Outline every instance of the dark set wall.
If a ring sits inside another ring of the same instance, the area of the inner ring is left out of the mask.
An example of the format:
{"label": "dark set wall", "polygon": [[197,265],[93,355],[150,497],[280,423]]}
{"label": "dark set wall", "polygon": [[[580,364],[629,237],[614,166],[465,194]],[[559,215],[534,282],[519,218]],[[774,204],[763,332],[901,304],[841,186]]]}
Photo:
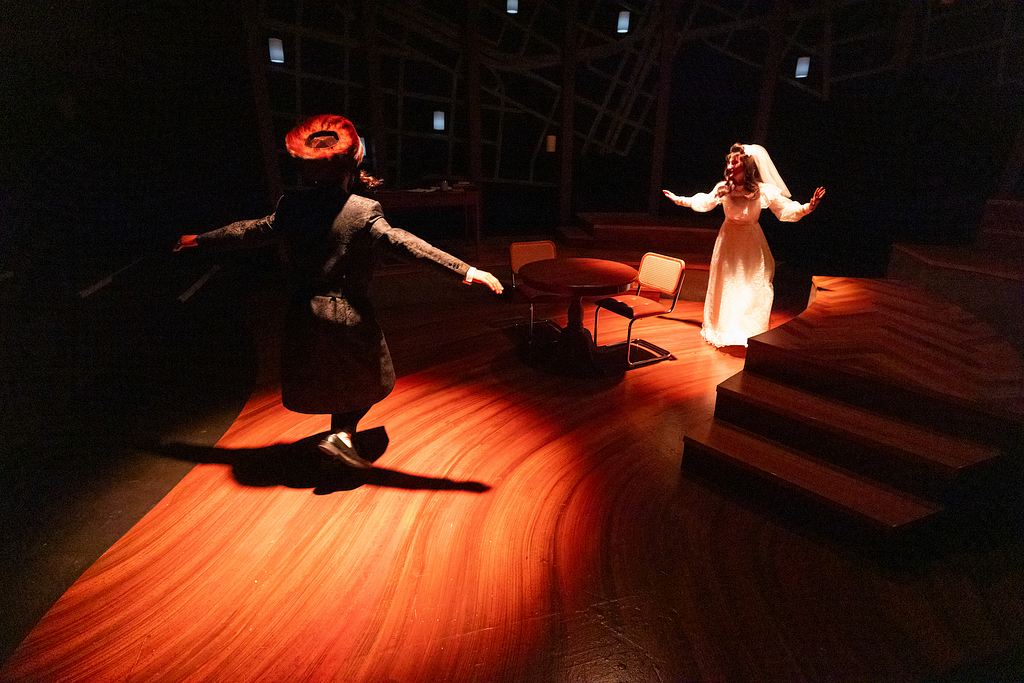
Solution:
{"label": "dark set wall", "polygon": [[[171,420],[204,406],[228,405],[253,369],[240,305],[256,268],[226,268],[187,306],[177,300],[212,265],[188,254],[172,254],[171,247],[180,234],[201,231],[258,211],[264,202],[255,121],[240,28],[227,3],[105,2],[76,3],[7,2],[0,10],[0,129],[6,133],[0,163],[0,413],[0,481],[24,461],[38,460],[37,443],[45,433],[48,446],[72,432],[75,451],[87,451],[99,431],[104,442],[127,439],[135,427],[153,430],[156,414],[166,408]],[[98,449],[91,476],[102,476],[113,449]],[[46,456],[63,457],[59,447],[46,451]]]}
{"label": "dark set wall", "polygon": [[[97,259],[263,212],[267,204],[242,24],[233,4],[158,1],[143,3],[70,3],[51,10],[32,3],[8,3],[3,78],[3,124],[13,134],[1,168],[4,205],[2,247],[27,253],[57,252],[72,270],[79,258]],[[836,90],[826,103],[780,82],[777,88],[766,145],[797,199],[806,199],[817,185],[827,186],[828,197],[810,225],[796,230],[765,219],[765,227],[776,253],[818,269],[870,275],[883,268],[891,240],[968,242],[985,198],[992,193],[1019,122],[1020,90],[977,93],[955,64],[941,69],[867,78]],[[732,142],[748,142],[755,121],[760,73],[699,43],[685,45],[676,59],[664,185],[682,194],[708,190],[720,178],[725,153]],[[587,152],[577,157],[574,174],[574,206],[577,211],[646,211],[651,147],[648,137],[627,156]],[[557,189],[490,182],[484,190],[488,234],[532,234],[553,230],[557,219]],[[717,225],[718,216],[696,216],[665,202],[661,214]],[[424,176],[432,170],[430,155],[409,154],[402,162]],[[425,237],[437,237],[443,229],[424,220]],[[551,155],[549,173],[555,178],[558,157]]]}
{"label": "dark set wall", "polygon": [[0,233],[5,248],[19,251],[22,259],[36,260],[40,250],[51,251],[70,269],[83,259],[117,262],[125,253],[148,248],[183,232],[203,229],[257,209],[263,201],[253,106],[241,28],[228,3],[149,2],[145,3],[15,3],[6,3],[1,113],[4,130],[9,132],[0,178],[7,204]]}
{"label": "dark set wall", "polygon": [[[834,90],[826,102],[780,82],[777,87],[767,138],[763,141],[796,200],[807,201],[817,186],[825,186],[828,194],[812,220],[792,225],[781,224],[765,211],[761,221],[776,256],[822,274],[874,276],[884,274],[891,243],[897,240],[930,243],[963,244],[972,240],[986,199],[994,194],[1018,130],[1023,101],[1019,85],[999,91],[973,83],[956,63],[869,77]],[[679,195],[706,192],[722,177],[725,156],[732,142],[750,143],[760,84],[758,71],[695,43],[680,51],[674,74],[665,184]],[[686,217],[688,210],[665,203],[663,215]]]}

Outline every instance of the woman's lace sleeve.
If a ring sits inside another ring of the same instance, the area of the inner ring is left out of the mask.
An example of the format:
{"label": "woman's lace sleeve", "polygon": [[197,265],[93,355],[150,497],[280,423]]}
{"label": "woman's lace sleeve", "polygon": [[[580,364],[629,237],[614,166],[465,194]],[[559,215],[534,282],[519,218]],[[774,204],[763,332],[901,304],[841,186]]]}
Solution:
{"label": "woman's lace sleeve", "polygon": [[780,221],[787,222],[793,222],[798,221],[810,212],[810,203],[801,204],[783,196],[778,188],[771,184],[763,183],[760,185],[762,208],[769,208]]}
{"label": "woman's lace sleeve", "polygon": [[687,206],[692,209],[699,212],[705,212],[709,211],[721,203],[721,199],[717,194],[717,190],[722,183],[720,183],[709,193],[699,193],[689,197],[683,197],[683,206]]}

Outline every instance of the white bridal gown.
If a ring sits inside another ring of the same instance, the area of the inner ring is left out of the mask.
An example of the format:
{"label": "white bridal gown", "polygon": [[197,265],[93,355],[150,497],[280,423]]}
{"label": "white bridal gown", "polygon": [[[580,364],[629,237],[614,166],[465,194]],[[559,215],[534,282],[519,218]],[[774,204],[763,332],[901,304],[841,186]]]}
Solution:
{"label": "white bridal gown", "polygon": [[768,330],[773,297],[774,260],[758,220],[761,208],[770,208],[780,221],[791,222],[799,220],[810,212],[810,204],[801,204],[785,197],[775,185],[761,183],[759,196],[750,198],[738,191],[720,198],[717,194],[722,181],[710,192],[683,198],[680,204],[705,213],[721,203],[725,217],[715,244],[710,265],[708,289],[705,301],[702,337],[715,346],[746,345],[748,338]]}

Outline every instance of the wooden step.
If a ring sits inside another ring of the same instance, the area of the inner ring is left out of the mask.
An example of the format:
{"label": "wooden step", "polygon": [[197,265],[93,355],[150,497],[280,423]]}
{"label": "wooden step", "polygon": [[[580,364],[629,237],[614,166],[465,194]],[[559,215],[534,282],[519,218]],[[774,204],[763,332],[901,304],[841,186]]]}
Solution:
{"label": "wooden step", "polygon": [[604,244],[623,244],[640,245],[662,253],[679,252],[691,255],[692,260],[708,263],[718,234],[721,220],[710,220],[697,215],[686,220],[662,217],[645,213],[588,212],[579,214],[581,224],[577,227],[580,232],[590,236],[593,241]]}
{"label": "wooden step", "polygon": [[945,489],[967,479],[969,475],[1001,459],[1003,451],[995,446],[957,438],[796,388],[744,371],[718,385],[715,417],[857,472],[921,494],[938,495]]}
{"label": "wooden step", "polygon": [[708,214],[686,212],[682,215],[672,216],[664,216],[643,212],[582,212],[577,214],[580,221],[586,226],[649,226],[683,228],[708,229],[717,231],[721,224],[721,217]]}
{"label": "wooden step", "polygon": [[[781,328],[775,328],[749,339],[744,367],[746,371],[875,412],[890,415],[899,420],[941,431],[962,438],[994,443],[1003,447],[1011,447],[1020,433],[1021,425],[1018,417],[964,396],[940,392],[876,372],[865,370],[847,363],[838,351],[832,359],[821,353],[813,355],[805,349],[790,348],[775,341],[786,332]],[[886,361],[880,352],[874,360],[880,364]]]}
{"label": "wooden step", "polygon": [[698,228],[674,226],[609,224],[598,224],[591,227],[590,231],[596,239],[611,241],[642,241],[646,243],[670,244],[674,246],[682,245],[692,254],[706,254],[705,258],[710,259],[718,233],[717,229]]}
{"label": "wooden step", "polygon": [[684,438],[683,468],[693,459],[703,457],[711,458],[771,483],[807,496],[831,508],[857,517],[885,530],[902,530],[924,522],[941,512],[943,507],[864,479],[807,455],[755,435],[742,429],[713,418],[693,428]]}

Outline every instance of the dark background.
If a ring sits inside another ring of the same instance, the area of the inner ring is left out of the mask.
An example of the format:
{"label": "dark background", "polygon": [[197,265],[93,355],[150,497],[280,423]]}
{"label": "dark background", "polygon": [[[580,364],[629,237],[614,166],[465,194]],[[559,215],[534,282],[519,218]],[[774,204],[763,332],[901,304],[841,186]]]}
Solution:
{"label": "dark background", "polygon": [[[69,271],[165,243],[183,232],[205,230],[233,220],[263,215],[271,205],[261,165],[256,115],[242,23],[233,3],[191,3],[157,0],[145,3],[73,3],[45,7],[23,2],[5,3],[3,27],[2,124],[8,135],[0,168],[3,216],[0,237],[4,260],[32,261],[55,251]],[[765,227],[774,250],[798,254],[831,274],[880,274],[892,239],[963,244],[971,239],[984,201],[992,195],[1020,123],[1022,101],[1019,83],[996,89],[969,59],[859,79],[822,101],[780,82],[776,92],[766,145],[796,199],[806,199],[819,184],[829,191],[811,230],[780,230],[766,213]],[[694,41],[682,47],[675,63],[665,183],[679,194],[708,190],[720,177],[730,143],[751,141],[760,82],[759,71]],[[573,211],[645,211],[650,162],[649,138],[627,157],[589,152],[575,161]],[[557,226],[557,188],[487,182],[485,186],[486,233],[496,235],[553,232]],[[440,155],[429,140],[404,154],[404,178],[442,174]],[[697,216],[665,202],[661,213],[717,225],[716,218]],[[588,72],[581,68],[578,89],[587,93]],[[552,159],[546,172],[556,181],[557,163]],[[502,155],[513,159],[517,152],[513,144]]]}

